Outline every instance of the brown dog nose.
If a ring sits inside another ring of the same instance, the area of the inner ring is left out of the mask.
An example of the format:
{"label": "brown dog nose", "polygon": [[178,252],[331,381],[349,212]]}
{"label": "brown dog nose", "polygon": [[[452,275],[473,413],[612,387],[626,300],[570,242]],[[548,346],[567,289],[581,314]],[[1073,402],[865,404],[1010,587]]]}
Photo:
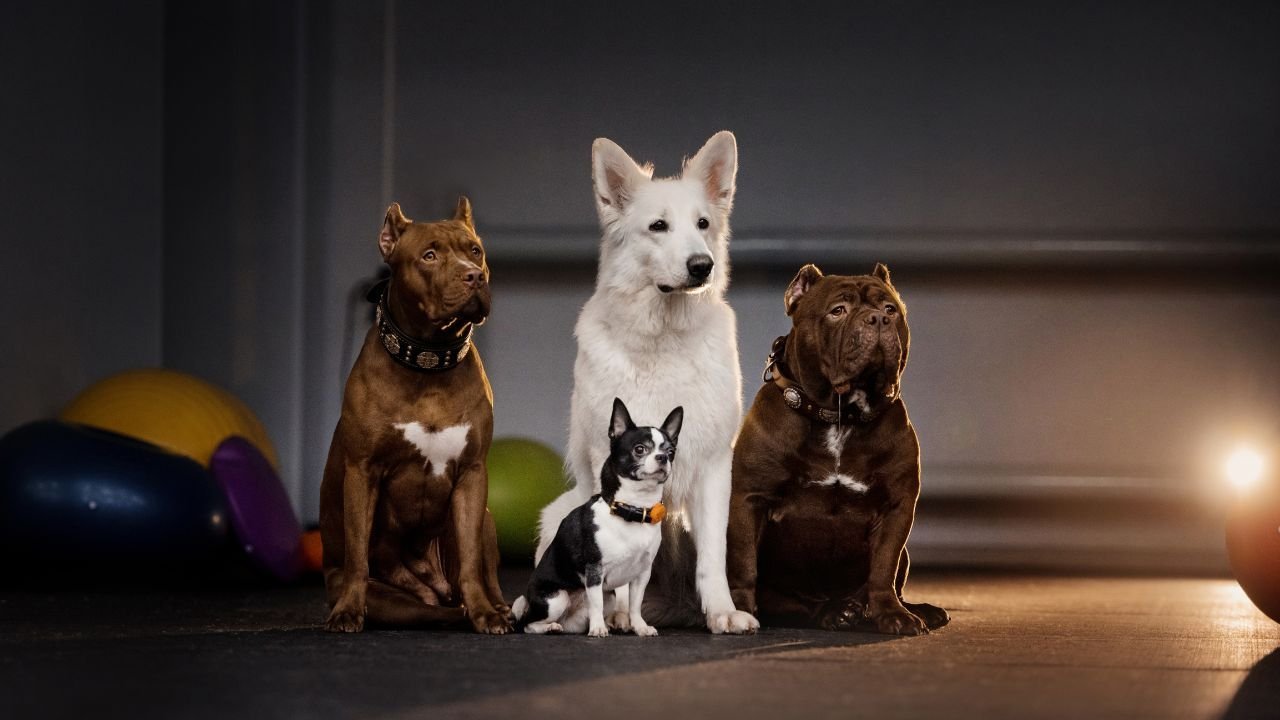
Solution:
{"label": "brown dog nose", "polygon": [[462,277],[463,282],[470,288],[475,288],[484,284],[484,278],[483,273],[477,269],[466,272]]}
{"label": "brown dog nose", "polygon": [[866,316],[865,321],[869,325],[873,326],[880,325],[887,326],[893,321],[890,315],[882,311],[873,311]]}

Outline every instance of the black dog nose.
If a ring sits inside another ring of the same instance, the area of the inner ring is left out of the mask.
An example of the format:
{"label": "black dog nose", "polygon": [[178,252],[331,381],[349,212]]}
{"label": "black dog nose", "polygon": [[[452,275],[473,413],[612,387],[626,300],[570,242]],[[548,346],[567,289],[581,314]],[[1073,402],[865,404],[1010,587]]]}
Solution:
{"label": "black dog nose", "polygon": [[690,257],[687,262],[687,268],[691,277],[701,282],[705,281],[711,274],[714,264],[712,259],[709,255],[703,254]]}
{"label": "black dog nose", "polygon": [[655,459],[659,466],[664,466],[668,464],[669,459],[667,455],[663,454],[659,454]]}

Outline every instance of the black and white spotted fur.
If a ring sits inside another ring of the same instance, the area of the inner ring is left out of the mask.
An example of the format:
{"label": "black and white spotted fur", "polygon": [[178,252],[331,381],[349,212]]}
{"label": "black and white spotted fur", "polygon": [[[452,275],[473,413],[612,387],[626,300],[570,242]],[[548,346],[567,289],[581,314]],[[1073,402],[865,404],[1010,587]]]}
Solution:
{"label": "black and white spotted fur", "polygon": [[570,512],[561,522],[553,541],[534,570],[526,594],[513,604],[512,613],[522,631],[537,634],[551,632],[586,633],[596,638],[610,634],[604,615],[604,592],[626,586],[632,600],[629,607],[631,630],[639,636],[654,636],[658,632],[641,617],[643,595],[649,581],[652,563],[662,540],[660,525],[626,520],[609,510],[614,501],[649,509],[662,500],[663,486],[668,479],[683,418],[683,409],[679,406],[668,415],[661,428],[635,426],[623,402],[615,397],[609,431],[612,450],[601,471],[601,492]]}

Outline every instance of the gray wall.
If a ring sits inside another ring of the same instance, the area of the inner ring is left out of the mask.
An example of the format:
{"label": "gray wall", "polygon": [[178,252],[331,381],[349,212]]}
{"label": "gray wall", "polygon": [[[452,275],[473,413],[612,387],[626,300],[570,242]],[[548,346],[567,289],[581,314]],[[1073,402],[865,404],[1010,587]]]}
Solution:
{"label": "gray wall", "polygon": [[88,383],[124,368],[159,365],[161,358],[161,255],[162,3],[136,2],[118,6],[84,0],[56,3],[28,2],[6,3],[0,17],[0,67],[4,68],[4,110],[0,114],[0,401],[0,434],[28,420],[54,415]]}
{"label": "gray wall", "polygon": [[[71,245],[54,250],[15,242],[35,237],[59,204],[44,189],[73,181],[29,160],[14,178],[32,188],[19,203],[6,196],[5,267],[57,268],[48,252],[78,259],[83,276],[56,312],[67,321],[115,338],[147,336],[71,363],[7,352],[5,363],[20,363],[7,392],[26,404],[7,408],[9,424],[57,405],[64,395],[111,367],[162,361],[202,375],[239,393],[265,419],[303,517],[314,518],[320,472],[340,402],[340,384],[365,321],[350,292],[379,269],[373,241],[383,208],[401,201],[411,217],[442,217],[464,191],[473,201],[494,269],[495,313],[478,338],[495,386],[498,435],[526,435],[563,446],[577,309],[592,290],[596,237],[588,171],[590,140],[605,134],[667,174],[716,129],[737,132],[741,150],[730,300],[738,311],[748,400],[770,339],[786,330],[779,291],[803,261],[838,273],[889,262],[911,309],[915,343],[905,393],[924,443],[926,506],[912,543],[937,562],[1065,553],[1209,567],[1220,561],[1216,471],[1224,447],[1239,437],[1276,437],[1280,384],[1270,366],[1280,344],[1280,9],[1271,3],[869,4],[744,10],[736,4],[168,3],[163,62],[135,38],[161,14],[138,4],[130,49],[93,64],[87,57],[18,80],[45,104],[77,101],[47,89],[85,73],[106,73],[94,104],[147,116],[139,123],[53,125],[43,138],[64,163],[81,157],[110,170],[122,152],[146,159],[108,191],[138,216],[124,225],[144,232],[111,237],[109,281],[89,272],[97,266]],[[4,343],[58,342],[58,333],[5,315]],[[21,132],[43,132],[46,120],[6,114],[5,152],[28,151]],[[32,272],[6,288],[10,309],[44,286]],[[163,243],[159,242],[158,136],[163,119]],[[58,379],[49,389],[28,387],[25,377]],[[1117,500],[1110,519],[1096,519],[1103,501]]]}

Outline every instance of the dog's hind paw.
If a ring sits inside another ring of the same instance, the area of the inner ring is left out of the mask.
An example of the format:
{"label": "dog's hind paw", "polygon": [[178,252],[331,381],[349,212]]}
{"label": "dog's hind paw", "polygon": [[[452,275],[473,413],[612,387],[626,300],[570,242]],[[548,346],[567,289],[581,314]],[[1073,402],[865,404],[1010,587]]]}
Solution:
{"label": "dog's hind paw", "polygon": [[866,612],[865,603],[855,598],[850,598],[825,613],[819,620],[819,625],[822,629],[830,631],[853,631],[863,629],[871,629],[871,625],[865,620]]}
{"label": "dog's hind paw", "polygon": [[495,612],[477,613],[470,618],[475,631],[482,634],[506,634],[512,631],[512,623],[506,614]]}
{"label": "dog's hind paw", "polygon": [[737,610],[730,612],[708,613],[706,617],[708,629],[714,634],[754,634],[759,628],[759,622],[752,614]]}

